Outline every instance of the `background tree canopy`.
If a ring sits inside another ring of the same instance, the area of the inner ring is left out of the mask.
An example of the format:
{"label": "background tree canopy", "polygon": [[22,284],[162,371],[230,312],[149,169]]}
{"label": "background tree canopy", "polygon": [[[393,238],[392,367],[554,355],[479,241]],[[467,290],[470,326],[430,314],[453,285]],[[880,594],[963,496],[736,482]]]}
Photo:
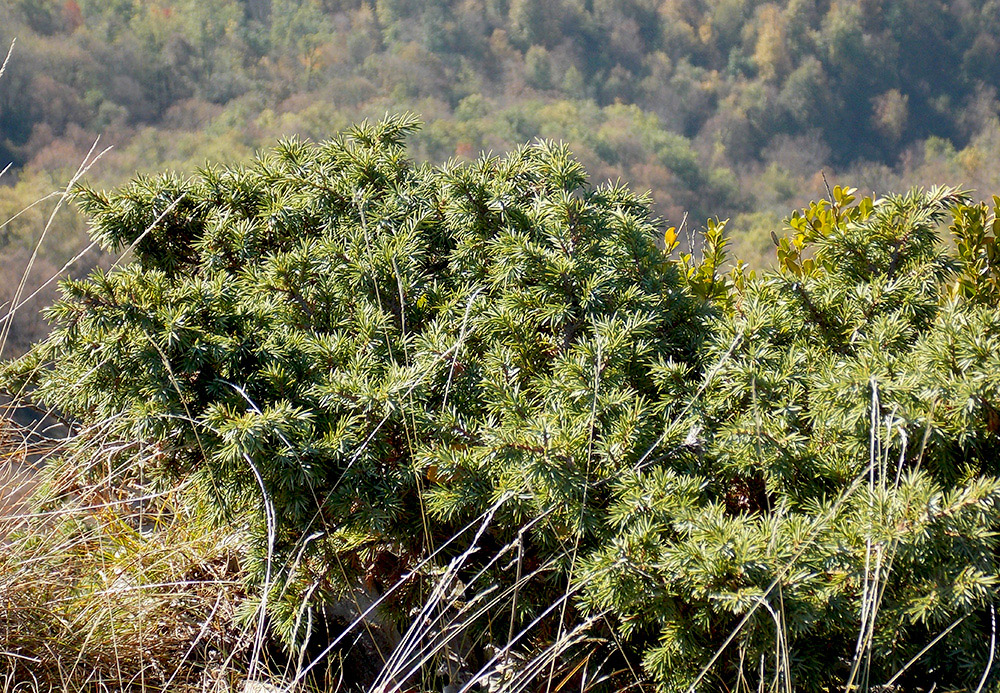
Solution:
{"label": "background tree canopy", "polygon": [[[652,190],[654,213],[682,229],[682,242],[711,215],[727,218],[735,252],[757,268],[771,262],[769,232],[787,210],[827,194],[820,171],[870,193],[949,181],[983,191],[999,189],[993,161],[1000,150],[998,8],[993,0],[962,2],[780,0],[662,0],[529,2],[518,0],[251,0],[160,1],[16,0],[0,6],[0,45],[19,40],[0,86],[0,166],[13,163],[0,188],[0,215],[6,220],[46,191],[62,187],[97,135],[115,147],[89,173],[96,183],[119,186],[135,173],[174,169],[185,175],[208,160],[235,162],[278,138],[295,134],[319,142],[360,119],[409,110],[421,111],[428,124],[410,143],[415,158],[441,163],[453,157],[469,160],[482,151],[506,152],[538,136],[567,142],[596,180],[625,178],[638,190]],[[16,273],[44,221],[45,204],[0,230],[3,275]],[[59,268],[84,242],[81,221],[61,214],[41,252],[44,269]],[[15,352],[42,333],[28,323],[18,325]]]}

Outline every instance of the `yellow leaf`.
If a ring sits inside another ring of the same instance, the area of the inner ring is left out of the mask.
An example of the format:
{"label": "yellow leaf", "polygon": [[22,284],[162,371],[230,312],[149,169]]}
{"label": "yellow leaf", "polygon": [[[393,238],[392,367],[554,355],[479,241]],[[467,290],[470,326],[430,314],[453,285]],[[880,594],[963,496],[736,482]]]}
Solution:
{"label": "yellow leaf", "polygon": [[668,251],[673,249],[677,244],[677,238],[676,227],[672,226],[665,231],[664,236],[664,240],[665,246]]}

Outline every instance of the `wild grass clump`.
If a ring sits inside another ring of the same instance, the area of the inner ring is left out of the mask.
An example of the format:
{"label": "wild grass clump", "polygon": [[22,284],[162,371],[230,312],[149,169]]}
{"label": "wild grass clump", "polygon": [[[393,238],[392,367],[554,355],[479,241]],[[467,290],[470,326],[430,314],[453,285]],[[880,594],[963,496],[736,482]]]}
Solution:
{"label": "wild grass clump", "polygon": [[[66,690],[223,690],[239,679],[249,639],[233,618],[245,595],[240,566],[244,536],[240,526],[210,525],[186,482],[155,490],[141,483],[138,468],[150,451],[134,445],[113,445],[85,433],[61,445],[61,450],[41,461],[30,482],[33,491],[15,507],[6,507],[3,519],[5,537],[0,562],[0,668],[7,682]],[[128,457],[108,476],[107,461]]]}

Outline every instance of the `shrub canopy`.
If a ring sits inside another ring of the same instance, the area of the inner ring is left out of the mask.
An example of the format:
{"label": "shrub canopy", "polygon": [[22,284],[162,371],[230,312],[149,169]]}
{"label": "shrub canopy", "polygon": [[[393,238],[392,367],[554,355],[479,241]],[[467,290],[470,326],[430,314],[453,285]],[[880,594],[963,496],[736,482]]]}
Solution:
{"label": "shrub canopy", "polygon": [[[134,249],[133,263],[63,285],[50,337],[3,371],[4,382],[115,439],[148,441],[156,447],[147,474],[194,475],[224,517],[250,512],[252,526],[251,581],[263,586],[276,629],[289,645],[309,639],[300,604],[332,602],[360,589],[386,598],[388,616],[403,624],[448,561],[466,585],[496,585],[502,597],[465,620],[486,634],[466,652],[483,654],[538,618],[541,630],[512,646],[522,653],[542,650],[579,625],[592,639],[558,651],[562,659],[605,648],[618,665],[611,687],[637,662],[663,690],[708,689],[739,680],[785,681],[804,689],[911,681],[959,686],[979,680],[990,655],[988,633],[998,581],[996,549],[1000,415],[1000,319],[997,312],[996,206],[973,205],[965,194],[948,188],[863,201],[843,189],[789,218],[790,237],[777,240],[780,268],[759,278],[737,267],[725,274],[724,223],[709,222],[702,254],[673,261],[658,245],[646,201],[619,185],[589,186],[582,169],[562,146],[539,143],[470,164],[415,165],[402,144],[415,120],[397,116],[318,145],[289,140],[245,167],[209,168],[190,179],[141,177],[119,191],[77,190],[96,237],[108,250]],[[937,232],[950,216],[956,244],[946,250]]]}

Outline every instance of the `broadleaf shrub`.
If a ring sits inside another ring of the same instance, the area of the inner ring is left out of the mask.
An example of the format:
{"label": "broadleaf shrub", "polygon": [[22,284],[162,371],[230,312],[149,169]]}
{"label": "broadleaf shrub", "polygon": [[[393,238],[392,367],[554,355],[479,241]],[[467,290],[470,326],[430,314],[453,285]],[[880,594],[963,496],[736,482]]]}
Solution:
{"label": "broadleaf shrub", "polygon": [[[251,582],[264,593],[275,631],[292,647],[312,638],[302,609],[359,594],[384,598],[384,618],[405,626],[445,566],[457,567],[463,584],[491,584],[507,597],[466,617],[464,627],[481,633],[461,656],[489,668],[489,652],[532,623],[543,624],[517,651],[543,651],[579,625],[592,639],[557,656],[581,658],[567,677],[586,671],[597,648],[615,672],[604,685],[620,686],[640,668],[662,690],[776,683],[811,690],[848,685],[975,684],[987,666],[997,570],[1000,337],[990,240],[996,212],[949,188],[862,201],[843,189],[789,218],[790,237],[777,240],[780,269],[757,277],[740,265],[725,274],[724,222],[710,223],[707,252],[673,261],[658,247],[646,200],[617,185],[592,186],[566,148],[543,142],[469,164],[417,165],[407,158],[403,141],[416,120],[395,116],[317,145],[288,140],[246,166],[205,170],[190,179],[144,177],[113,193],[79,188],[78,201],[92,219],[94,236],[110,250],[135,249],[133,263],[63,285],[63,299],[49,310],[53,334],[3,371],[3,382],[116,439],[156,444],[146,475],[192,475],[220,515],[249,512],[256,519],[247,558]],[[952,253],[937,234],[950,215],[958,243]]]}

